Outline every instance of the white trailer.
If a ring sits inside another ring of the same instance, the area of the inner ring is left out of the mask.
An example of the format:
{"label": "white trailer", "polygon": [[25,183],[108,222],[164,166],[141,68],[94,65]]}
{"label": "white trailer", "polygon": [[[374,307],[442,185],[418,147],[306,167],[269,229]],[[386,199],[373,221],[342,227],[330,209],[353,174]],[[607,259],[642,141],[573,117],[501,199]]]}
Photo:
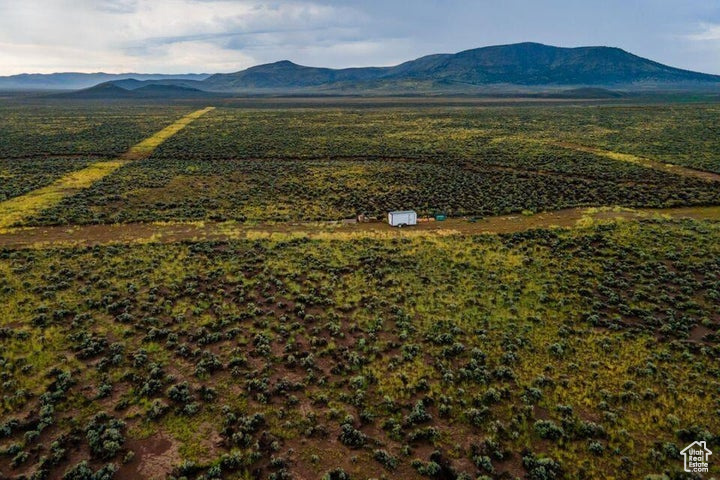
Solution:
{"label": "white trailer", "polygon": [[393,211],[388,213],[388,222],[390,226],[396,227],[400,227],[413,225],[417,225],[417,213],[414,211]]}

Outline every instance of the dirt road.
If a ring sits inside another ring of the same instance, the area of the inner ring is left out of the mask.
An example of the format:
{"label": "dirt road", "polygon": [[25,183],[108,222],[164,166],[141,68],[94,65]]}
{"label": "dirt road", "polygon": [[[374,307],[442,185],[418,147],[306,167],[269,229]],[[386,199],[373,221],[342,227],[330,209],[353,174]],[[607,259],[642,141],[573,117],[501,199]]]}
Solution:
{"label": "dirt road", "polygon": [[520,214],[490,217],[475,221],[462,218],[453,218],[442,222],[434,221],[422,222],[416,226],[403,228],[392,228],[383,222],[350,224],[339,222],[244,224],[232,222],[213,223],[204,222],[138,223],[110,225],[61,226],[6,229],[0,236],[0,248],[50,248],[58,246],[88,246],[110,244],[123,244],[157,242],[166,243],[185,241],[217,241],[237,239],[268,238],[281,239],[295,237],[342,239],[350,240],[360,238],[388,238],[408,236],[496,234],[547,228],[573,228],[586,226],[595,222],[618,221],[628,221],[651,218],[711,220],[720,221],[720,206],[661,209],[577,208],[525,216]]}

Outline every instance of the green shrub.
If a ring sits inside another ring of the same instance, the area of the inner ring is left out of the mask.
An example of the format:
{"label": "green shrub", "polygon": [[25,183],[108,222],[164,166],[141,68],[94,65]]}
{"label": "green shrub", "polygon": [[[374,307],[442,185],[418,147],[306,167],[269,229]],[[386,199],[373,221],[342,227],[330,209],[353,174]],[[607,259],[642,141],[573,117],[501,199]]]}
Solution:
{"label": "green shrub", "polygon": [[102,459],[112,459],[119,453],[125,440],[122,431],[125,427],[125,423],[108,415],[104,412],[100,412],[92,418],[85,428],[86,435],[91,452],[94,457]]}

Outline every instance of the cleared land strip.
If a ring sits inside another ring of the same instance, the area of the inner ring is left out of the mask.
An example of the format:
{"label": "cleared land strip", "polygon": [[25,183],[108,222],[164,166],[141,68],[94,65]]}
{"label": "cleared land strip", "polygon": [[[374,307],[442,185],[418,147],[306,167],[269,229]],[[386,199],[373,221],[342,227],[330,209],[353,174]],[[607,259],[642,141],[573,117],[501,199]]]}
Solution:
{"label": "cleared land strip", "polygon": [[673,164],[669,164],[634,155],[605,150],[601,149],[568,142],[549,142],[553,145],[577,151],[590,153],[608,158],[613,160],[626,162],[636,164],[645,167],[687,177],[695,178],[707,181],[720,182],[720,174],[698,170]]}
{"label": "cleared land strip", "polygon": [[279,240],[297,238],[352,240],[360,238],[391,238],[405,236],[466,235],[514,233],[533,229],[582,227],[597,222],[627,221],[645,219],[688,219],[720,221],[720,206],[661,209],[583,208],[567,209],[528,216],[520,215],[510,215],[491,217],[473,222],[466,219],[455,218],[442,222],[423,222],[414,227],[398,229],[381,222],[356,224],[345,224],[341,222],[287,223],[249,225],[232,222],[186,222],[38,227],[9,229],[0,234],[0,248],[20,249],[25,248],[44,248],[114,244],[153,243],[169,243],[187,241],[217,241],[266,238]]}
{"label": "cleared land strip", "polygon": [[7,200],[0,204],[0,231],[16,224],[24,219],[58,203],[65,197],[74,194],[115,171],[127,163],[131,161],[147,158],[156,147],[199,117],[215,108],[209,107],[187,115],[134,146],[127,152],[115,160],[96,162],[83,169],[68,173],[51,184],[47,186]]}
{"label": "cleared land strip", "polygon": [[198,118],[207,113],[215,109],[215,107],[206,107],[206,108],[190,113],[177,121],[134,146],[130,150],[124,154],[121,158],[128,160],[135,160],[148,157],[154,150],[158,146],[166,140],[174,135]]}

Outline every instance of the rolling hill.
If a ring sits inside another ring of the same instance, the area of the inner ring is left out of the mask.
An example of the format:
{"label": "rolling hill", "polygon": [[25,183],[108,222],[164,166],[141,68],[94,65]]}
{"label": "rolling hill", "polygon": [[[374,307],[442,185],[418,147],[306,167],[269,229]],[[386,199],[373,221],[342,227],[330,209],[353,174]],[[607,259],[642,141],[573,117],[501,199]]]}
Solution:
{"label": "rolling hill", "polygon": [[160,84],[124,80],[117,82],[106,82],[87,89],[70,92],[60,93],[51,96],[57,98],[76,99],[176,99],[199,98],[216,96],[216,93],[206,91],[182,85]]}

